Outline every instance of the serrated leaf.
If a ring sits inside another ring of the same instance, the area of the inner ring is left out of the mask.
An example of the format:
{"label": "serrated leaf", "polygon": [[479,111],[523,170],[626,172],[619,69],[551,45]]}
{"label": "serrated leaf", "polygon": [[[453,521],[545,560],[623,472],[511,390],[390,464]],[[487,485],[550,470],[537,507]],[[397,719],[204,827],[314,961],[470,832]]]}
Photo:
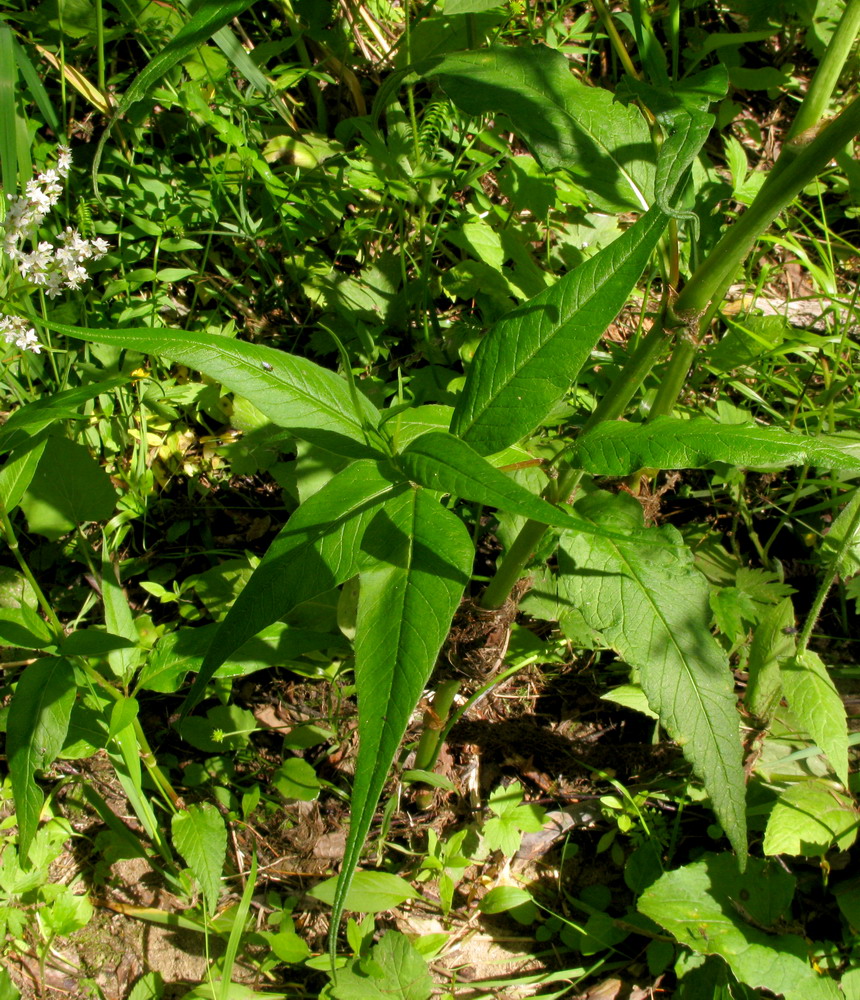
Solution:
{"label": "serrated leaf", "polygon": [[27,858],[30,845],[35,834],[44,799],[42,791],[35,781],[36,771],[48,767],[56,758],[63,746],[76,693],[74,670],[69,661],[58,657],[46,657],[37,660],[26,668],[19,680],[10,704],[6,733],[6,749],[19,832],[19,854],[22,859]]}
{"label": "serrated leaf", "polygon": [[470,574],[474,553],[468,531],[457,517],[442,507],[426,490],[414,488],[386,502],[366,530],[361,545],[363,553],[355,638],[355,675],[359,715],[359,746],[352,793],[350,826],[331,924],[337,926],[353,875],[392,761],[429,677]]}
{"label": "serrated leaf", "polygon": [[337,1000],[428,1000],[434,991],[434,984],[424,959],[406,936],[396,931],[388,931],[372,949],[368,960],[355,960],[339,971],[331,989],[332,996]]}
{"label": "serrated leaf", "polygon": [[745,874],[738,873],[735,859],[728,855],[707,855],[703,860],[663,875],[642,893],[638,905],[639,910],[672,933],[679,941],[700,954],[721,956],[740,980],[750,986],[764,988],[789,1000],[839,1000],[840,994],[835,981],[814,971],[809,961],[807,944],[801,936],[773,933],[766,931],[787,906],[793,891],[794,880],[774,864],[750,857]]}
{"label": "serrated leaf", "polygon": [[335,476],[296,511],[275,539],[219,627],[185,703],[191,707],[198,701],[215,672],[232,654],[262,630],[288,613],[293,607],[339,585],[356,574],[361,540],[366,527],[384,502],[409,489],[408,484],[392,482],[373,461],[357,461]]}
{"label": "serrated leaf", "polygon": [[848,786],[848,750],[847,719],[844,705],[825,664],[816,653],[807,650],[795,657],[781,662],[780,672],[784,696],[793,714],[827,756],[834,771],[844,785]]}
{"label": "serrated leaf", "polygon": [[763,850],[766,855],[785,854],[810,857],[823,857],[834,844],[842,851],[847,851],[856,841],[860,816],[852,799],[834,789],[830,783],[821,779],[811,778],[791,785],[782,792],[769,816],[763,843]]}
{"label": "serrated leaf", "polygon": [[649,128],[639,108],[622,105],[606,90],[585,85],[572,76],[568,59],[560,52],[541,45],[510,47],[497,45],[487,50],[452,53],[423,72],[436,78],[458,108],[473,116],[502,112],[511,120],[513,127],[546,169],[567,168],[592,196],[596,206],[612,211],[643,210],[651,203],[654,172],[654,152]]}
{"label": "serrated leaf", "polygon": [[860,504],[860,490],[855,490],[849,501],[843,508],[822,540],[821,551],[823,558],[836,560],[837,571],[844,577],[852,576],[860,572],[860,526],[856,521]]}
{"label": "serrated leaf", "polygon": [[595,475],[623,477],[641,468],[670,469],[686,469],[703,468],[716,461],[743,468],[772,469],[807,464],[843,471],[860,471],[860,459],[826,442],[778,428],[751,424],[720,424],[705,416],[689,420],[670,417],[661,417],[643,424],[612,421],[602,423],[578,441],[572,463]]}
{"label": "serrated leaf", "polygon": [[[407,900],[421,898],[421,893],[401,877],[391,873],[361,870],[354,873],[350,887],[344,897],[343,908],[352,912],[363,913],[376,913],[394,909]],[[309,895],[329,905],[334,905],[337,895],[338,877],[333,877],[322,882],[308,891]]]}
{"label": "serrated leaf", "polygon": [[451,432],[483,455],[499,451],[533,431],[570,388],[603,333],[623,305],[642,272],[665,227],[668,218],[658,209],[653,209],[616,240],[548,288],[500,319],[480,342],[452,418]]}
{"label": "serrated leaf", "polygon": [[361,413],[356,413],[348,383],[334,373],[306,359],[261,345],[247,343],[209,334],[162,328],[142,328],[126,330],[106,330],[74,327],[46,322],[50,328],[66,335],[91,342],[111,344],[165,357],[208,375],[230,390],[253,401],[254,405],[274,423],[289,430],[298,437],[316,444],[336,454],[354,458],[374,454],[365,441],[365,427],[376,427],[380,413],[361,392],[355,395]]}
{"label": "serrated leaf", "polygon": [[220,893],[220,880],[226,856],[227,832],[224,820],[217,808],[209,803],[191,805],[172,816],[171,831],[174,845],[198,881],[210,913],[215,913]]}
{"label": "serrated leaf", "polygon": [[710,633],[709,586],[695,567],[692,554],[674,528],[644,529],[641,505],[625,494],[594,493],[575,505],[576,512],[594,523],[641,533],[665,544],[644,546],[565,532],[559,552],[559,590],[624,661],[640,671],[641,684],[650,705],[706,787],[719,820],[741,860],[746,856],[744,773],[733,679],[726,653]]}
{"label": "serrated leaf", "polygon": [[[428,432],[411,443],[397,459],[411,480],[429,488],[534,520],[547,525],[590,533],[604,534],[603,530],[578,518],[536,496],[509,476],[492,465],[465,442],[447,432]],[[624,540],[624,534],[616,534],[617,538]]]}

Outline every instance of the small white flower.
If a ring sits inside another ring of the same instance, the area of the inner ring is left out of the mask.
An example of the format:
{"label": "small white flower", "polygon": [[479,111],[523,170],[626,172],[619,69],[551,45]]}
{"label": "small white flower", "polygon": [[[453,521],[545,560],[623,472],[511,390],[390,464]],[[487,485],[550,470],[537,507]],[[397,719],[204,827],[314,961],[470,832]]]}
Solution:
{"label": "small white flower", "polygon": [[4,337],[7,344],[14,343],[19,349],[37,354],[41,353],[41,347],[34,328],[28,326],[27,321],[20,317],[2,316],[0,320],[0,332]]}

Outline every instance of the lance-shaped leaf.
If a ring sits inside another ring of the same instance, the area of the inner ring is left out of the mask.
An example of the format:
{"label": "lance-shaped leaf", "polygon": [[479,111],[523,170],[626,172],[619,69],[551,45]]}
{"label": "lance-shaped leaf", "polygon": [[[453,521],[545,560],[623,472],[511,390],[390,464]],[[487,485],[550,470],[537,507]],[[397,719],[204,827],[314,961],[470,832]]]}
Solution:
{"label": "lance-shaped leaf", "polygon": [[208,375],[230,390],[251,400],[258,409],[277,425],[288,429],[297,437],[309,441],[337,454],[352,457],[366,457],[374,452],[366,443],[366,429],[377,425],[380,413],[362,393],[351,394],[349,384],[335,373],[308,360],[267,347],[209,334],[162,328],[142,328],[127,330],[109,330],[74,327],[51,322],[44,324],[57,332],[83,340],[115,345],[145,353],[160,355]]}
{"label": "lance-shaped leaf", "polygon": [[66,658],[46,657],[35,661],[27,667],[18,682],[9,709],[6,734],[6,748],[19,833],[19,855],[24,865],[37,827],[44,799],[42,791],[35,779],[36,771],[47,768],[56,758],[65,741],[76,690],[72,665]]}
{"label": "lance-shaped leaf", "polygon": [[491,464],[463,441],[446,432],[428,432],[408,445],[398,457],[399,463],[411,480],[429,488],[525,517],[546,525],[629,540],[629,536],[600,527],[576,517],[538,497]]}
{"label": "lance-shaped leaf", "polygon": [[566,167],[592,196],[596,206],[612,211],[643,210],[651,203],[654,172],[654,151],[649,128],[642,113],[636,106],[622,104],[608,91],[583,84],[572,75],[568,59],[560,52],[539,45],[514,47],[496,46],[486,50],[452,53],[425,71],[425,75],[437,77],[444,90],[461,110],[472,116],[503,112],[510,120],[516,133],[522,138],[547,170]]}
{"label": "lance-shaped leaf", "polygon": [[359,713],[359,747],[352,794],[350,828],[332,914],[332,942],[357,863],[390,767],[412,715],[428,680],[470,574],[474,552],[469,533],[461,521],[443,507],[424,489],[412,489],[386,503],[366,530],[362,543],[364,567],[361,571],[355,642],[355,674]]}
{"label": "lance-shaped leaf", "polygon": [[559,590],[615,651],[629,664],[638,669],[648,702],[705,785],[718,818],[740,858],[746,857],[744,782],[738,713],[728,658],[710,631],[709,587],[704,577],[694,566],[692,554],[674,528],[644,529],[641,506],[631,497],[600,492],[587,497],[574,506],[579,515],[598,524],[663,540],[663,546],[620,543],[592,535],[564,534],[558,556]]}
{"label": "lance-shaped leaf", "polygon": [[578,440],[572,463],[596,475],[623,477],[641,468],[672,469],[702,468],[715,461],[746,468],[770,469],[807,464],[843,471],[860,471],[860,458],[837,447],[833,443],[776,428],[750,424],[723,425],[703,416],[690,420],[662,417],[644,424],[632,424],[624,422],[604,422]]}
{"label": "lance-shaped leaf", "polygon": [[653,209],[606,248],[497,322],[479,344],[452,419],[451,430],[483,455],[498,451],[530,433],[567,392],[604,332],[623,305],[642,272],[668,220],[659,209]]}
{"label": "lance-shaped leaf", "polygon": [[410,489],[407,483],[394,483],[373,461],[361,460],[352,464],[335,476],[295,512],[270,546],[218,629],[185,702],[184,712],[197,702],[217,669],[248,640],[289,612],[295,606],[339,585],[357,573],[361,540],[365,530],[382,503]]}

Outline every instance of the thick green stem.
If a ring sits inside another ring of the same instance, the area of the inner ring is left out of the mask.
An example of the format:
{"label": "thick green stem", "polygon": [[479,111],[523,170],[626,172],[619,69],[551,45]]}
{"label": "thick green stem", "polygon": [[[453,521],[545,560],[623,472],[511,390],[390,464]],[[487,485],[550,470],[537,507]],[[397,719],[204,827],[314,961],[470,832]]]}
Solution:
{"label": "thick green stem", "polygon": [[817,126],[825,115],[831,98],[852,49],[860,27],[860,0],[849,0],[813,78],[802,103],[786,136],[786,143],[802,137],[805,132]]}
{"label": "thick green stem", "polygon": [[[439,753],[441,733],[445,728],[456,696],[461,683],[456,680],[446,680],[438,685],[431,704],[424,716],[424,729],[416,750],[414,765],[415,770],[428,771],[434,767]],[[421,784],[416,795],[416,805],[422,809],[429,808],[432,803],[433,790]]]}
{"label": "thick green stem", "polygon": [[690,340],[678,341],[670,362],[661,380],[659,388],[649,413],[649,419],[671,414],[673,408],[683,388],[696,353],[696,345]]}
{"label": "thick green stem", "polygon": [[480,603],[483,608],[490,609],[502,607],[518,581],[523,575],[524,569],[540,542],[547,528],[546,525],[532,520],[528,520],[515,539],[496,571],[495,575],[484,592]]}

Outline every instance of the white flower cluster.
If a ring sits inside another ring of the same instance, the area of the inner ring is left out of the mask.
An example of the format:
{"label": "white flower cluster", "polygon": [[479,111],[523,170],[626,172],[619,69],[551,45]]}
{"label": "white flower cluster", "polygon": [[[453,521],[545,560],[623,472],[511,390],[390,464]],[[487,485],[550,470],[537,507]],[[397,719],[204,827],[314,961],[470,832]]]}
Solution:
{"label": "white flower cluster", "polygon": [[82,238],[78,232],[69,226],[61,236],[58,246],[46,241],[38,242],[36,248],[27,254],[21,247],[26,240],[36,238],[38,229],[52,207],[58,202],[63,190],[63,182],[68,175],[71,164],[71,151],[61,144],[58,148],[58,161],[55,169],[49,169],[28,182],[25,194],[17,197],[7,196],[10,202],[3,225],[4,231],[2,249],[9,258],[15,262],[21,276],[42,287],[51,298],[58,296],[64,288],[79,289],[89,276],[82,263],[87,260],[97,260],[106,254],[109,248],[108,242],[100,238],[89,240]]}
{"label": "white flower cluster", "polygon": [[5,338],[7,344],[14,343],[19,349],[38,354],[42,351],[34,328],[28,325],[24,318],[3,315],[0,319],[0,332]]}

